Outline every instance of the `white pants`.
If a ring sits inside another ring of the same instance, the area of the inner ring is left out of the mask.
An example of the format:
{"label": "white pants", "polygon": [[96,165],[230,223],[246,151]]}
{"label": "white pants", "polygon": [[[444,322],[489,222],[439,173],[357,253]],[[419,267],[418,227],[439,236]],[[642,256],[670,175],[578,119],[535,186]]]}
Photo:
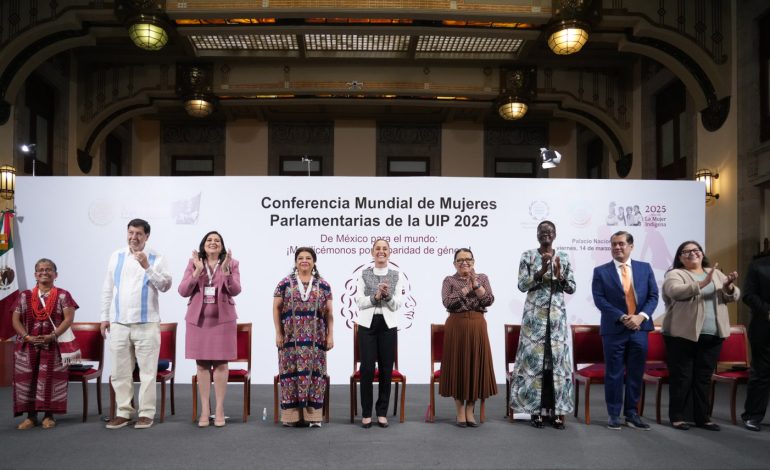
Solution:
{"label": "white pants", "polygon": [[159,323],[145,323],[123,324],[112,322],[110,326],[110,346],[112,365],[112,386],[115,391],[117,409],[116,416],[130,419],[135,410],[131,405],[134,393],[133,384],[133,371],[136,363],[139,367],[140,386],[138,402],[138,416],[153,419],[156,411],[156,379],[160,346],[160,332]]}

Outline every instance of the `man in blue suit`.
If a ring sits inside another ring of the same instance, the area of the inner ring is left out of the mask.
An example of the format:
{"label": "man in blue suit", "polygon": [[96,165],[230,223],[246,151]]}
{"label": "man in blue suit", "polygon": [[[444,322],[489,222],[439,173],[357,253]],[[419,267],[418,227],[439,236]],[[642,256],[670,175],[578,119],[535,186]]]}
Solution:
{"label": "man in blue suit", "polygon": [[633,249],[633,235],[624,231],[618,231],[610,238],[613,261],[595,268],[592,283],[592,293],[595,304],[601,313],[600,333],[602,337],[605,362],[605,398],[609,415],[608,429],[618,430],[621,426],[620,416],[622,411],[627,425],[636,429],[649,430],[649,425],[643,422],[637,412],[637,404],[640,398],[647,348],[647,333],[653,329],[652,316],[658,302],[658,289],[651,266],[647,263],[630,260],[630,255]]}

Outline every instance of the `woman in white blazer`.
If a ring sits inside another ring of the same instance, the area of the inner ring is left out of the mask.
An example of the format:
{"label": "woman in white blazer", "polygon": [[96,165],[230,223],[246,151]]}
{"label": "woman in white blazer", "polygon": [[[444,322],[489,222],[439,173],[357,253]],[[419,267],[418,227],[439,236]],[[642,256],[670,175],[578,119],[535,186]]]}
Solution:
{"label": "woman in white blazer", "polygon": [[402,304],[403,288],[402,273],[389,267],[389,260],[391,252],[389,241],[382,239],[376,239],[372,247],[371,252],[375,264],[362,270],[357,282],[357,288],[354,296],[358,309],[358,338],[359,352],[360,356],[362,423],[362,428],[370,428],[372,424],[373,381],[376,361],[378,366],[379,394],[375,407],[378,427],[388,427],[387,412],[390,397],[392,372],[395,355],[398,321],[397,313]]}

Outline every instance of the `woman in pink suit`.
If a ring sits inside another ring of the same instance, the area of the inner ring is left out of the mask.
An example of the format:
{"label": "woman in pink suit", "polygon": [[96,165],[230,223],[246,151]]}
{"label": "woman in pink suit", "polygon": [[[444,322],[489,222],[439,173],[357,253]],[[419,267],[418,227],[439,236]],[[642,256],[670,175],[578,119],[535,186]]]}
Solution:
{"label": "woman in pink suit", "polygon": [[178,289],[180,295],[190,298],[186,315],[186,359],[196,359],[197,369],[197,379],[202,406],[198,424],[199,428],[209,426],[210,407],[209,403],[212,367],[216,402],[214,425],[220,427],[225,426],[224,403],[228,377],[228,361],[237,358],[237,316],[233,297],[241,292],[239,262],[231,258],[231,251],[227,250],[220,234],[213,230],[204,236],[197,251],[193,252]]}

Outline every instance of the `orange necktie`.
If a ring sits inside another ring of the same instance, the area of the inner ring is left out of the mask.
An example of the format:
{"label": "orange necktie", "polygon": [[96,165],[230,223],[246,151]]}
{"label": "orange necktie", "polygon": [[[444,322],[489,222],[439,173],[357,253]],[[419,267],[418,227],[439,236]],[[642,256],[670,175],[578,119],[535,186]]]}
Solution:
{"label": "orange necktie", "polygon": [[634,291],[632,285],[630,276],[628,270],[628,265],[622,263],[621,268],[621,277],[623,290],[625,295],[625,299],[627,307],[627,311],[630,316],[636,314],[636,304]]}

